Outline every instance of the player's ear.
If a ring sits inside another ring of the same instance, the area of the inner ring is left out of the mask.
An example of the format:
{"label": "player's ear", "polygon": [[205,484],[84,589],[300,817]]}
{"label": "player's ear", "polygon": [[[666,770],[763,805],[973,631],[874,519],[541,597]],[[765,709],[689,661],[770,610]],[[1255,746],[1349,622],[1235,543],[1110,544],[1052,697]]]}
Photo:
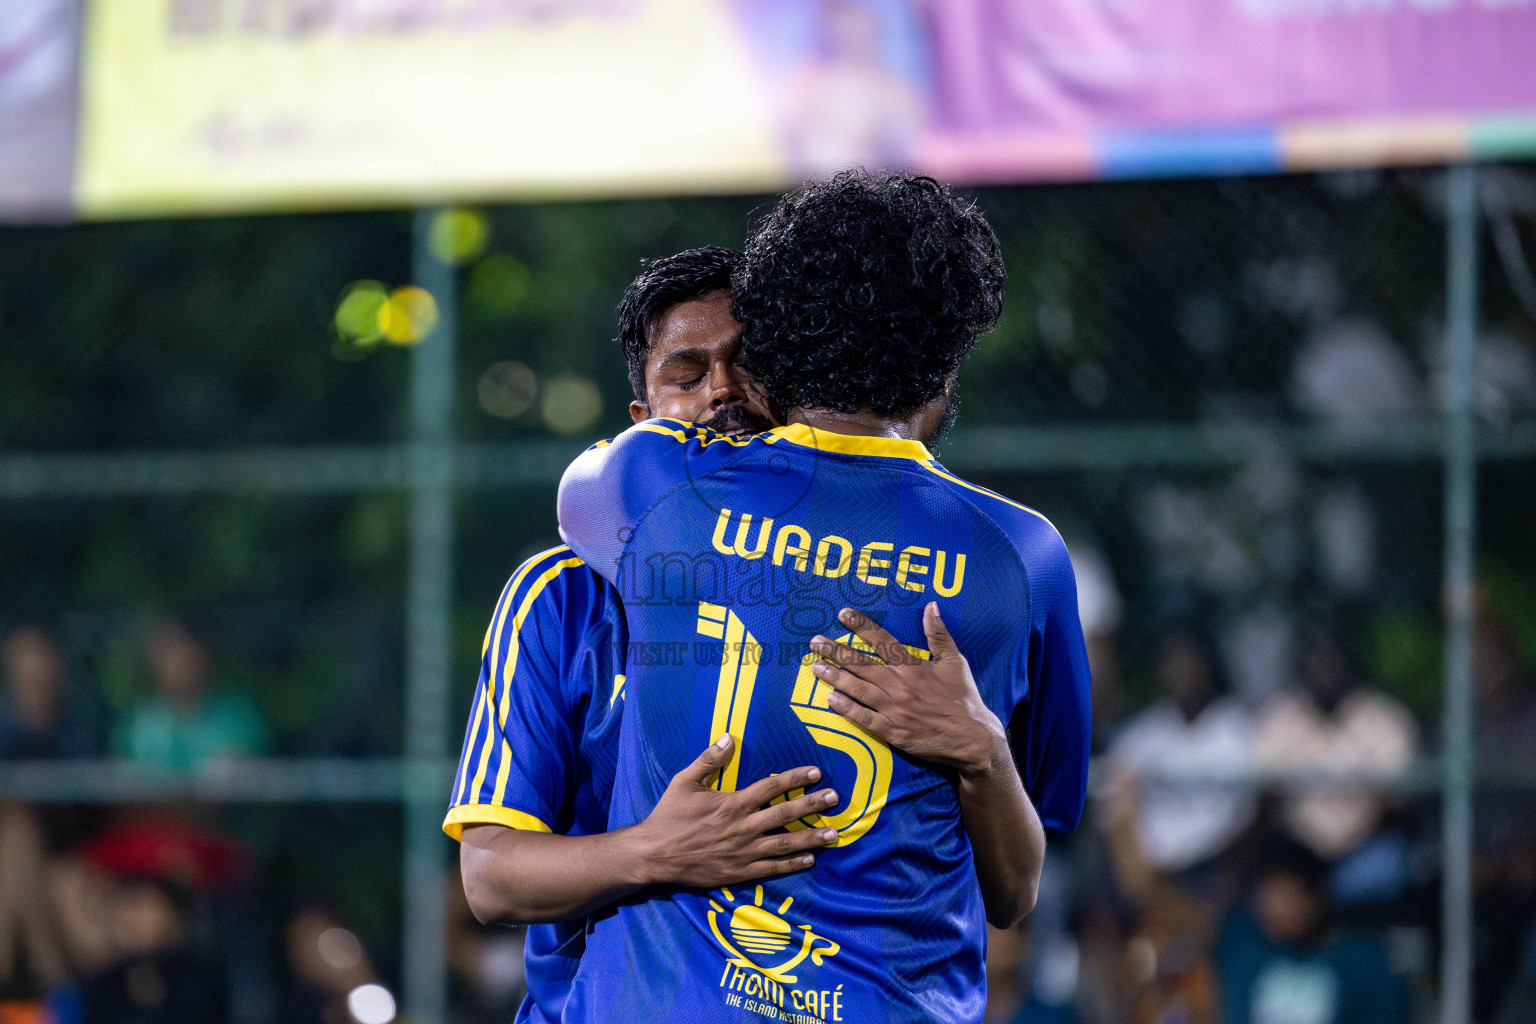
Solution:
{"label": "player's ear", "polygon": [[648,404],[639,400],[635,400],[630,403],[629,410],[633,422],[637,424],[652,417],[649,408]]}

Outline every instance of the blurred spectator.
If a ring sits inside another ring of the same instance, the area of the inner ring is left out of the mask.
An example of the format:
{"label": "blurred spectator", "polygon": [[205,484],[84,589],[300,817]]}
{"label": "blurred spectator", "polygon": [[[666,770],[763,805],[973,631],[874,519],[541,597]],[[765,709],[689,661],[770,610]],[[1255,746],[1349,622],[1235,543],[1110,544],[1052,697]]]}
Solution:
{"label": "blurred spectator", "polygon": [[1494,332],[1483,335],[1478,341],[1476,405],[1486,421],[1498,427],[1507,426],[1513,419],[1530,416],[1536,409],[1536,353],[1529,341],[1505,333]]}
{"label": "blurred spectator", "polygon": [[1386,946],[1373,935],[1337,930],[1330,921],[1331,909],[1324,884],[1328,866],[1305,846],[1277,836],[1262,856],[1249,905],[1229,913],[1216,946],[1225,1024],[1405,1024],[1408,1018],[1407,991],[1402,979],[1391,971]]}
{"label": "blurred spectator", "polygon": [[1214,1024],[1218,1015],[1217,984],[1209,954],[1218,906],[1207,886],[1195,891],[1178,875],[1161,869],[1149,860],[1138,837],[1138,806],[1145,802],[1144,785],[1133,775],[1121,773],[1111,776],[1101,793],[1106,830],[1105,837],[1116,887],[1130,912],[1129,930],[1114,947],[1109,961],[1098,966],[1101,975],[1107,967],[1109,975],[1094,980],[1116,989],[1119,1012],[1111,1019],[1147,1024]]}
{"label": "blurred spectator", "polygon": [[1529,779],[1536,753],[1536,693],[1521,661],[1516,635],[1485,595],[1479,595],[1472,650],[1477,719],[1476,755],[1491,776],[1490,783],[1479,790],[1476,808],[1474,881],[1478,935],[1474,996],[1477,1018],[1488,1019],[1503,1004],[1520,996],[1519,988],[1509,995],[1511,983],[1520,973],[1520,952],[1536,921],[1536,805],[1528,789],[1519,788],[1520,776]]}
{"label": "blurred spectator", "polygon": [[[185,969],[220,987],[219,1000],[228,1023],[270,1019],[270,996],[261,1013],[251,1014],[252,946],[261,946],[260,916],[242,912],[251,863],[247,852],[232,839],[197,824],[170,809],[134,812],[81,846],[78,861],[106,877],[134,882],[149,878],[173,898],[188,941],[176,948],[165,969],[173,972]],[[108,898],[97,897],[97,919],[106,922],[107,964],[115,970],[138,954],[122,946],[112,928],[117,883],[110,884]],[[255,984],[268,985],[265,973]]]}
{"label": "blurred spectator", "polygon": [[169,620],[156,625],[146,637],[145,652],[156,693],[139,703],[120,724],[113,739],[120,754],[145,766],[174,771],[193,771],[212,757],[262,754],[267,749],[267,732],[255,703],[243,694],[212,690],[213,659],[206,643],[182,622]]}
{"label": "blurred spectator", "polygon": [[1536,747],[1536,694],[1521,662],[1517,639],[1512,629],[1495,610],[1485,596],[1481,596],[1478,605],[1473,647],[1473,673],[1477,704],[1477,740],[1479,756],[1496,768],[1512,768],[1529,764]]}
{"label": "blurred spectator", "polygon": [[33,998],[64,980],[67,968],[63,940],[47,901],[45,853],[42,835],[28,809],[13,805],[0,805],[0,1000]]}
{"label": "blurred spectator", "polygon": [[230,888],[249,876],[249,862],[246,852],[231,839],[176,816],[172,811],[136,820],[126,821],[108,829],[84,844],[80,852],[85,860],[103,870],[120,877],[152,876],[165,879],[190,891],[211,892]]}
{"label": "blurred spectator", "polygon": [[[0,804],[0,1000],[25,1000],[14,1004],[14,1013],[43,1012],[39,996],[65,980],[70,964],[67,908],[58,907],[49,899],[56,875],[61,875],[47,857],[47,841],[37,813],[20,805]],[[93,707],[67,687],[62,655],[48,633],[30,624],[10,630],[2,648],[7,695],[0,707],[0,759],[31,759],[92,757],[102,750],[102,720]]]}
{"label": "blurred spectator", "polygon": [[1125,705],[1116,640],[1121,621],[1123,602],[1111,568],[1098,549],[1085,540],[1070,536],[1067,542],[1077,583],[1079,613],[1091,672],[1093,731],[1095,745],[1101,744],[1108,733],[1124,714]]}
{"label": "blurred spectator", "polygon": [[1074,1003],[1078,988],[1080,960],[1078,942],[1064,935],[1048,943],[1034,970],[1030,971],[1025,951],[1040,942],[1031,918],[1018,928],[1004,930],[990,929],[987,950],[987,979],[988,997],[984,1024],[1076,1024],[1078,1017]]}
{"label": "blurred spectator", "polygon": [[311,907],[300,911],[288,923],[286,938],[290,982],[283,1001],[281,1020],[286,1024],[343,1024],[355,1019],[349,1008],[349,1000],[361,989],[377,986],[377,976],[365,950],[355,933],[347,928],[333,911],[320,907]]}
{"label": "blurred spectator", "polygon": [[50,634],[38,627],[29,625],[12,629],[5,637],[3,654],[6,694],[0,706],[0,759],[90,758],[100,754],[104,746],[105,722],[98,708],[81,694],[72,691],[67,682],[63,658]]}
{"label": "blurred spectator", "polygon": [[1022,928],[998,929],[989,926],[986,954],[987,1000],[982,1024],[1008,1024],[1023,1008],[1024,994],[1021,979],[1026,941]]}
{"label": "blurred spectator", "polygon": [[1296,355],[1290,385],[1292,398],[1303,412],[1315,418],[1343,428],[1364,427],[1414,418],[1425,406],[1424,385],[1408,356],[1377,323],[1364,319],[1345,319],[1330,322],[1313,332]]}
{"label": "blurred spectator", "polygon": [[116,962],[107,970],[87,981],[83,987],[84,1024],[206,1024],[225,1020],[225,988],[220,970],[196,949],[191,937],[191,893],[159,878],[140,877],[118,881],[108,902],[106,925],[116,953]]}
{"label": "blurred spectator", "polygon": [[[1255,748],[1256,764],[1279,775],[1316,776],[1361,774],[1381,779],[1399,778],[1409,767],[1417,751],[1417,727],[1407,709],[1360,679],[1333,635],[1315,625],[1304,632],[1297,666],[1302,688],[1275,696],[1261,713]],[[1288,786],[1279,808],[1281,822],[1290,834],[1323,859],[1332,862],[1358,850],[1380,823],[1389,799],[1382,791],[1346,785],[1341,781]],[[1396,894],[1406,882],[1406,851],[1401,857],[1376,857],[1382,868],[1397,879],[1368,879],[1357,869],[1355,882],[1386,897]]]}
{"label": "blurred spectator", "polygon": [[[108,900],[114,881],[82,857],[48,855],[42,830],[30,809],[16,805],[0,805],[0,1003],[15,997],[23,1001],[17,1005],[44,1013],[43,994],[52,988],[55,997],[68,997],[73,991],[56,987],[68,978],[91,974],[105,967],[115,957],[112,939],[106,929]],[[50,1008],[49,1024],[67,1024],[80,1018],[66,1006]]]}
{"label": "blurred spectator", "polygon": [[1130,721],[1112,743],[1108,755],[1113,771],[1141,778],[1142,799],[1135,813],[1135,838],[1143,855],[1158,870],[1179,872],[1204,864],[1226,850],[1251,824],[1256,814],[1256,798],[1244,787],[1230,782],[1250,767],[1253,722],[1249,713],[1238,701],[1223,695],[1210,645],[1190,631],[1178,631],[1164,639],[1155,673],[1161,699]]}
{"label": "blurred spectator", "polygon": [[516,1017],[527,990],[524,955],[526,934],[522,929],[483,925],[475,918],[466,898],[461,878],[455,865],[445,880],[448,927],[448,955],[453,984],[454,1007],[458,1019],[466,1024],[501,1024]]}

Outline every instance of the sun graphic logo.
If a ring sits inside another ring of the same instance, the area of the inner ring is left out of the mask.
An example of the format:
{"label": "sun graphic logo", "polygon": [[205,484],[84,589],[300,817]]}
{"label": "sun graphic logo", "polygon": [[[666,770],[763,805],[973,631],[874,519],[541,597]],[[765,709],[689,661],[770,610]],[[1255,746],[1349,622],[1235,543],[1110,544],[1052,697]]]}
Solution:
{"label": "sun graphic logo", "polygon": [[[710,900],[709,924],[717,940],[730,955],[730,962],[739,967],[752,969],[779,983],[794,984],[798,979],[797,975],[788,973],[808,957],[819,967],[826,958],[840,953],[840,944],[815,934],[808,925],[794,926],[782,916],[793,905],[793,897],[785,898],[775,912],[763,908],[764,888],[760,885],[755,888],[753,903],[738,903],[735,895],[728,889],[721,889],[722,898],[733,907],[728,914],[725,906],[714,899]],[[725,930],[721,929],[720,918],[726,918]]]}

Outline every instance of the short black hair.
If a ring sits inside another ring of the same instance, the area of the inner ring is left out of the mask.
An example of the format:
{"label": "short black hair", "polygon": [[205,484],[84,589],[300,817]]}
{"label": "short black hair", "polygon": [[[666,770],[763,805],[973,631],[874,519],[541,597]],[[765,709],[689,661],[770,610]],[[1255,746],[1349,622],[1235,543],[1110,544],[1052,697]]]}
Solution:
{"label": "short black hair", "polygon": [[867,409],[886,416],[907,416],[938,396],[979,336],[991,330],[1001,313],[1006,273],[996,235],[979,209],[932,178],[908,173],[853,171],[804,185],[784,195],[750,235],[743,263],[733,282],[732,312],[742,323],[746,367],[782,408]]}
{"label": "short black hair", "polygon": [[627,359],[629,376],[635,398],[643,402],[648,400],[645,385],[645,365],[650,345],[649,334],[661,317],[674,306],[703,296],[714,291],[731,288],[732,277],[742,260],[742,253],[724,247],[704,246],[646,262],[642,271],[628,286],[618,308],[619,326],[617,340]]}

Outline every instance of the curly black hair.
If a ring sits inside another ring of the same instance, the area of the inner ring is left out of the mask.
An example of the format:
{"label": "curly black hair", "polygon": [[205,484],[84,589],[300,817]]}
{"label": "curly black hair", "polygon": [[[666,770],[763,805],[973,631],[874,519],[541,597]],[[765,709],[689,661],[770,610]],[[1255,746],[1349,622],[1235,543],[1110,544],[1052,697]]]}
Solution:
{"label": "curly black hair", "polygon": [[674,306],[731,286],[732,277],[742,261],[742,253],[722,247],[704,246],[646,262],[643,270],[628,286],[618,308],[619,329],[616,340],[626,356],[630,381],[636,400],[648,401],[645,385],[645,365],[650,345],[650,332],[662,316]]}
{"label": "curly black hair", "polygon": [[733,281],[732,313],[744,324],[743,343],[746,365],[781,408],[823,408],[906,417],[938,396],[978,337],[992,329],[1001,312],[1006,274],[998,241],[981,211],[932,178],[910,174],[856,170],[804,185],[785,195],[750,234],[743,263]]}

